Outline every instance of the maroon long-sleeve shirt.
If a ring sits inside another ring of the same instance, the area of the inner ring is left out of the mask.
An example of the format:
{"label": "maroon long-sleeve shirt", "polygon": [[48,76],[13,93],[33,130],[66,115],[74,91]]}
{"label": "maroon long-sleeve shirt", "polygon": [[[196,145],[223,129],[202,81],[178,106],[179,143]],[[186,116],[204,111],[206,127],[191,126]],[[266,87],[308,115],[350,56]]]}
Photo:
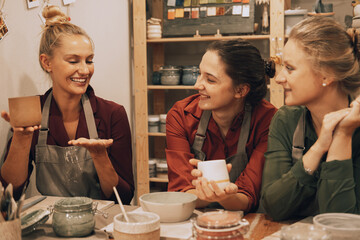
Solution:
{"label": "maroon long-sleeve shirt", "polygon": [[[91,86],[89,86],[87,92],[93,112],[99,139],[113,139],[113,144],[107,149],[108,155],[115,170],[119,177],[118,183],[116,187],[124,204],[129,204],[134,194],[134,183],[132,165],[131,133],[129,123],[126,112],[123,106],[111,101],[106,100],[96,96]],[[62,119],[62,115],[58,107],[54,98],[53,98],[50,105],[49,126],[49,131],[47,141],[47,145],[55,145],[67,148],[69,139]],[[89,135],[83,110],[81,110],[75,139],[82,137],[89,138]],[[32,167],[31,163],[35,157],[35,146],[38,140],[38,130],[33,135],[29,159],[29,170],[28,179],[32,171]],[[41,105],[43,106],[50,91],[49,89],[45,94],[41,96]],[[14,190],[14,195],[19,197],[21,191],[23,186]],[[8,184],[2,177],[0,172],[0,179],[4,186]],[[12,138],[8,143],[7,152],[9,149]],[[114,194],[109,199],[116,200]],[[105,197],[102,191],[102,198],[106,198]],[[7,155],[6,152],[5,160]]]}

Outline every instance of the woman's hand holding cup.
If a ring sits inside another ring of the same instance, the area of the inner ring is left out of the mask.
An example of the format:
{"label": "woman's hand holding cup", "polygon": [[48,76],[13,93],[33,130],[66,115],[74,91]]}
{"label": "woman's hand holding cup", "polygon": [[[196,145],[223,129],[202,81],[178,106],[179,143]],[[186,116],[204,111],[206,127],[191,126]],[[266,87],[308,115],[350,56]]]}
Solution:
{"label": "woman's hand holding cup", "polygon": [[[41,127],[41,125],[34,125],[36,126],[20,127],[12,126],[14,133],[19,133],[23,135],[32,135],[34,131],[39,130]],[[1,111],[1,117],[6,121],[10,123],[10,115],[9,113],[5,111]]]}
{"label": "woman's hand holding cup", "polygon": [[15,133],[23,135],[30,135],[36,130],[40,129],[41,120],[42,118],[41,111],[40,96],[28,96],[26,97],[19,97],[9,98],[8,101],[9,109],[9,113],[5,111],[1,111],[1,117],[5,120],[10,123]]}
{"label": "woman's hand holding cup", "polygon": [[192,176],[198,177],[191,182],[196,188],[196,192],[199,199],[210,202],[218,202],[225,199],[230,195],[237,193],[238,187],[234,183],[230,183],[229,176],[228,172],[231,170],[231,164],[226,164],[225,160],[216,160],[202,161],[195,159],[190,159],[190,164],[199,168],[191,171]]}

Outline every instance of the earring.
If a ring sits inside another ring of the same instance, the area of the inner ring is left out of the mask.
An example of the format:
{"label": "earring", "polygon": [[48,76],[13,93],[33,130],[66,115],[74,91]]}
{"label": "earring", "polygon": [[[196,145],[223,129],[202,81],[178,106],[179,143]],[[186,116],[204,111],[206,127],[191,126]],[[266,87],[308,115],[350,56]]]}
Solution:
{"label": "earring", "polygon": [[326,83],[322,83],[322,86],[325,87],[328,85]]}

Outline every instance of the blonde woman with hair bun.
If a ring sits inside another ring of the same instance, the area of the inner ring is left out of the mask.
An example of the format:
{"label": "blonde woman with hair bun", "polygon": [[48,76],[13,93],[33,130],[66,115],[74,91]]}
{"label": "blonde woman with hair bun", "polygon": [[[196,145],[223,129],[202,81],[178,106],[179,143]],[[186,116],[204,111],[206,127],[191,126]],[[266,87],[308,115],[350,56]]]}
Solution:
{"label": "blonde woman with hair bun", "polygon": [[[41,38],[39,50],[39,59],[42,69],[48,73],[52,82],[52,87],[45,94],[41,96],[42,116],[41,126],[33,126],[17,128],[13,127],[13,136],[9,142],[4,164],[1,166],[0,179],[4,186],[12,182],[17,198],[28,181],[32,170],[32,160],[36,166],[36,185],[39,192],[44,195],[68,197],[75,196],[84,196],[96,199],[115,199],[112,189],[115,185],[124,204],[129,204],[133,196],[134,186],[132,167],[131,133],[126,112],[123,106],[96,96],[93,89],[90,85],[90,80],[94,72],[94,53],[92,40],[83,29],[70,22],[69,17],[56,6],[46,6],[42,12],[46,22]],[[2,111],[1,116],[9,123],[11,117],[7,112]]]}
{"label": "blonde woman with hair bun", "polygon": [[268,148],[265,154],[266,159],[264,167],[261,202],[267,214],[276,220],[281,220],[309,216],[329,212],[360,213],[360,97],[356,98],[359,92],[360,82],[358,40],[358,32],[352,28],[347,31],[338,23],[334,19],[326,17],[309,17],[293,27],[283,51],[283,67],[275,81],[283,86],[285,94],[285,106],[281,107],[272,120],[269,131]]}

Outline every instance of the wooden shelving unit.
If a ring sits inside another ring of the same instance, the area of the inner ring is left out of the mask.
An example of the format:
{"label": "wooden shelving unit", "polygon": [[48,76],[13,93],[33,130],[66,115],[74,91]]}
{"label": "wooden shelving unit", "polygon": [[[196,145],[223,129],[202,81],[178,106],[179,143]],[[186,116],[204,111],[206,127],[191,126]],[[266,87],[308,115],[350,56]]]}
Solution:
{"label": "wooden shelving unit", "polygon": [[210,36],[192,37],[176,38],[169,38],[151,39],[147,39],[148,44],[149,43],[161,43],[180,42],[195,42],[208,41],[223,40],[227,40],[240,38],[250,40],[258,40],[269,39],[271,35],[240,35],[238,36],[224,36],[220,37]]}
{"label": "wooden shelving unit", "polygon": [[191,90],[194,89],[194,86],[184,85],[176,85],[172,86],[160,85],[149,85],[146,87],[150,90],[164,90],[179,89],[177,90],[187,89]]}
{"label": "wooden shelving unit", "polygon": [[151,177],[153,178],[149,178],[149,181],[153,182],[157,182],[166,183],[169,181],[167,180],[169,179],[165,178]]}
{"label": "wooden shelving unit", "polygon": [[166,135],[166,133],[159,132],[159,133],[150,132],[149,131],[148,136],[161,137],[165,137]]}
{"label": "wooden shelving unit", "polygon": [[[149,178],[148,159],[149,161],[149,137],[160,138],[165,137],[165,133],[149,133],[147,120],[148,112],[148,92],[152,91],[152,95],[156,95],[156,101],[153,114],[158,114],[165,113],[165,108],[163,103],[165,102],[165,90],[189,90],[194,89],[193,86],[188,86],[180,85],[176,86],[148,85],[147,72],[147,45],[151,46],[153,54],[152,58],[153,66],[153,71],[158,71],[165,62],[164,55],[164,43],[201,42],[212,41],[222,39],[232,39],[241,38],[249,40],[268,40],[270,48],[270,56],[274,56],[281,53],[284,43],[284,0],[270,0],[270,35],[252,35],[230,36],[217,37],[212,36],[174,38],[146,39],[146,9],[144,0],[133,0],[133,21],[134,61],[134,84],[135,106],[135,144],[136,170],[136,192],[137,200],[141,195],[150,192],[150,181],[166,183],[167,178]],[[283,105],[284,100],[282,87],[278,85],[271,78],[269,87],[270,93],[270,102],[279,107]],[[153,0],[153,10],[152,17],[162,18],[162,8],[163,0]]]}

